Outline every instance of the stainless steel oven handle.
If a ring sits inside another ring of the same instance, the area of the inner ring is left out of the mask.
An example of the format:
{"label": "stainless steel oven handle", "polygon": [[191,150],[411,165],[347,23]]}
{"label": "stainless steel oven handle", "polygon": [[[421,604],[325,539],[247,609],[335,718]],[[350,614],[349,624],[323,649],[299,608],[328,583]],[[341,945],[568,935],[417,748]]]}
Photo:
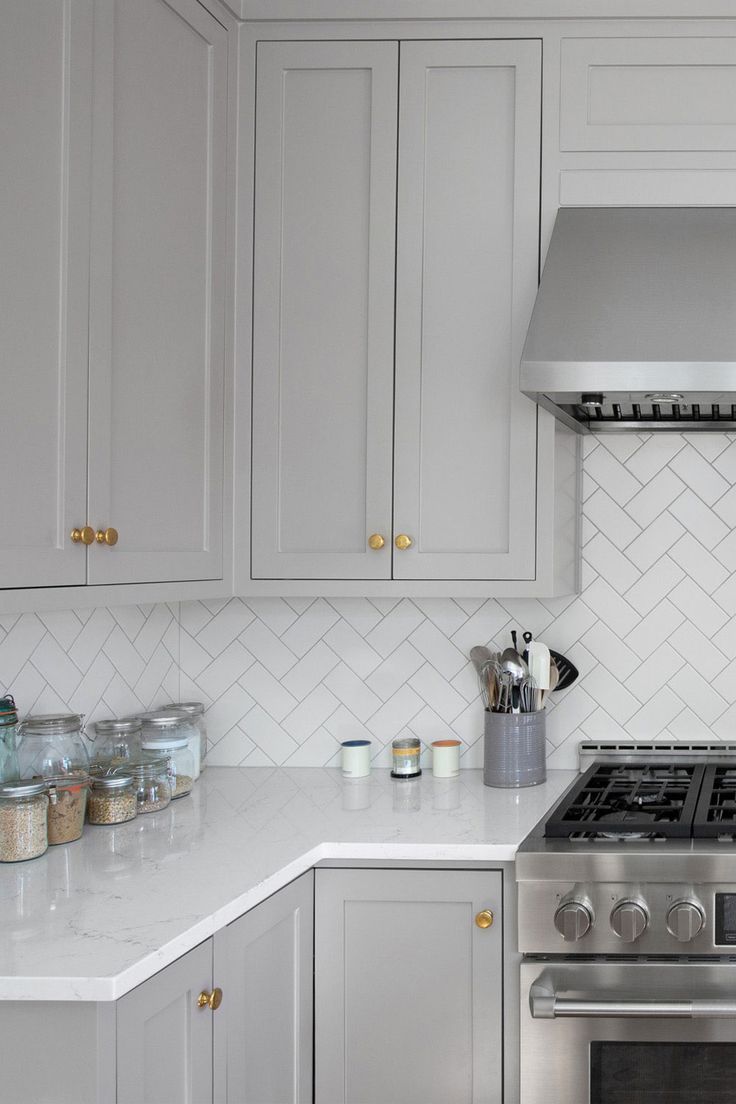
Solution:
{"label": "stainless steel oven handle", "polygon": [[723,1018],[736,1017],[736,1001],[724,1000],[676,1000],[588,999],[562,998],[538,980],[531,986],[529,1000],[532,1017],[538,1019],[573,1017],[584,1018],[689,1018]]}

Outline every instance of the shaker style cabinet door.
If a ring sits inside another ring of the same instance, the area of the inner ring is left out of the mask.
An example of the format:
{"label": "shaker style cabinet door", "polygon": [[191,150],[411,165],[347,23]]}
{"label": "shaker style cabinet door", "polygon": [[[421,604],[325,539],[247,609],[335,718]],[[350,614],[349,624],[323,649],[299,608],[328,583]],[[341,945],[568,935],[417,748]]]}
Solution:
{"label": "shaker style cabinet door", "polygon": [[[315,1100],[322,1104],[501,1104],[503,1097],[502,1056],[502,874],[491,871],[346,870],[322,869],[315,871]],[[492,925],[481,928],[475,918],[487,909],[494,914]]]}
{"label": "shaker style cabinet door", "polygon": [[86,577],[85,545],[72,543],[69,532],[86,524],[88,252],[92,65],[92,0],[3,0],[0,9],[0,328],[2,339],[2,396],[0,402],[0,517],[0,588],[84,584]]}
{"label": "shaker style cabinet door", "polygon": [[255,579],[283,578],[390,579],[396,149],[397,43],[373,42],[259,43],[257,77],[253,369],[252,574]]}
{"label": "shaker style cabinet door", "polygon": [[215,1099],[218,1104],[312,1104],[313,954],[313,871],[309,871],[215,935],[215,976],[223,979],[224,995],[221,1018],[216,1021],[215,1048]]}
{"label": "shaker style cabinet door", "polygon": [[534,579],[535,573],[536,517],[536,406],[519,392],[518,363],[536,292],[538,273],[541,100],[541,44],[534,41],[456,41],[401,43],[398,200],[394,532],[410,537],[410,546],[393,552],[395,579]]}
{"label": "shaker style cabinet door", "polygon": [[[224,302],[226,189],[227,35],[225,29],[194,0],[97,0],[95,31],[95,93],[90,335],[89,523],[103,539],[89,548],[89,583],[180,581],[222,577]],[[117,529],[118,544],[108,548],[103,533]]]}
{"label": "shaker style cabinet door", "polygon": [[212,939],[203,943],[117,1001],[117,1104],[212,1104],[213,1020],[218,1014],[206,1004],[198,1005],[199,994],[212,994]]}

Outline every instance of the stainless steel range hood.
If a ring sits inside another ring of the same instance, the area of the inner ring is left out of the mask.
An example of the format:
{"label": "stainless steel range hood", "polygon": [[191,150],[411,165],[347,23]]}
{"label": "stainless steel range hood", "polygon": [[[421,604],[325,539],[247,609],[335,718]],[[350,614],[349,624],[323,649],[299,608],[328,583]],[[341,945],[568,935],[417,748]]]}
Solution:
{"label": "stainless steel range hood", "polygon": [[577,431],[736,429],[736,208],[566,208],[558,213],[521,361],[521,390]]}

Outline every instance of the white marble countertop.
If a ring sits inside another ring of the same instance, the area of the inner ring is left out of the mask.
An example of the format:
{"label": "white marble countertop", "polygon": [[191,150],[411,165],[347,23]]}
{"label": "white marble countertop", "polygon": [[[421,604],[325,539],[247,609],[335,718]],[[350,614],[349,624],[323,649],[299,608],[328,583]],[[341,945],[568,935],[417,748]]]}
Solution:
{"label": "white marble countertop", "polygon": [[427,773],[414,782],[395,782],[386,770],[374,770],[369,778],[345,782],[336,768],[208,768],[190,796],[176,801],[167,809],[117,827],[87,827],[80,841],[52,848],[35,861],[0,866],[0,999],[115,1000],[311,867],[324,859],[483,862],[512,860],[518,845],[576,775],[571,771],[551,771],[545,785],[518,791],[484,788],[481,770],[463,770],[458,779],[440,780]]}

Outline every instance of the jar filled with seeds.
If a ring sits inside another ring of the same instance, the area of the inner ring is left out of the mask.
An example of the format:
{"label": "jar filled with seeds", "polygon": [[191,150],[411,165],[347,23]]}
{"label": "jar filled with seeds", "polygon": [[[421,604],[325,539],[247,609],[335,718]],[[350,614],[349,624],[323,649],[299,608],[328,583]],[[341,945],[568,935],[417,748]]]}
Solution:
{"label": "jar filled with seeds", "polygon": [[83,832],[88,791],[90,780],[88,773],[77,772],[45,780],[50,799],[48,810],[48,845],[64,844],[79,839]]}
{"label": "jar filled with seeds", "polygon": [[181,710],[166,709],[140,715],[143,725],[141,737],[141,746],[144,752],[167,756],[170,761],[170,770],[172,785],[172,799],[180,798],[191,792],[194,780],[195,766],[191,746],[192,730],[197,731],[188,714]]}
{"label": "jar filled with seeds", "polygon": [[196,726],[199,739],[199,762],[197,771],[197,762],[195,754],[195,779],[201,771],[205,769],[207,750],[207,730],[205,718],[205,705],[200,702],[182,702],[180,703],[172,703],[168,708],[181,710],[187,713]]}
{"label": "jar filled with seeds", "polygon": [[123,767],[129,762],[140,758],[140,738],[142,723],[139,718],[127,718],[123,719],[105,719],[94,723],[95,739],[93,747],[93,763],[107,769],[113,767]]}
{"label": "jar filled with seeds", "polygon": [[131,764],[125,771],[132,776],[137,805],[138,814],[149,813],[164,809],[171,803],[172,789],[168,757],[163,757],[154,757]]}
{"label": "jar filled with seeds", "polygon": [[92,778],[88,801],[87,816],[89,823],[95,825],[109,825],[120,824],[135,818],[138,811],[136,791],[132,774],[112,774]]}
{"label": "jar filled with seeds", "polygon": [[0,784],[0,862],[16,862],[34,858],[43,854],[48,848],[47,822],[47,809],[49,802],[46,784],[42,782],[16,782]]}

